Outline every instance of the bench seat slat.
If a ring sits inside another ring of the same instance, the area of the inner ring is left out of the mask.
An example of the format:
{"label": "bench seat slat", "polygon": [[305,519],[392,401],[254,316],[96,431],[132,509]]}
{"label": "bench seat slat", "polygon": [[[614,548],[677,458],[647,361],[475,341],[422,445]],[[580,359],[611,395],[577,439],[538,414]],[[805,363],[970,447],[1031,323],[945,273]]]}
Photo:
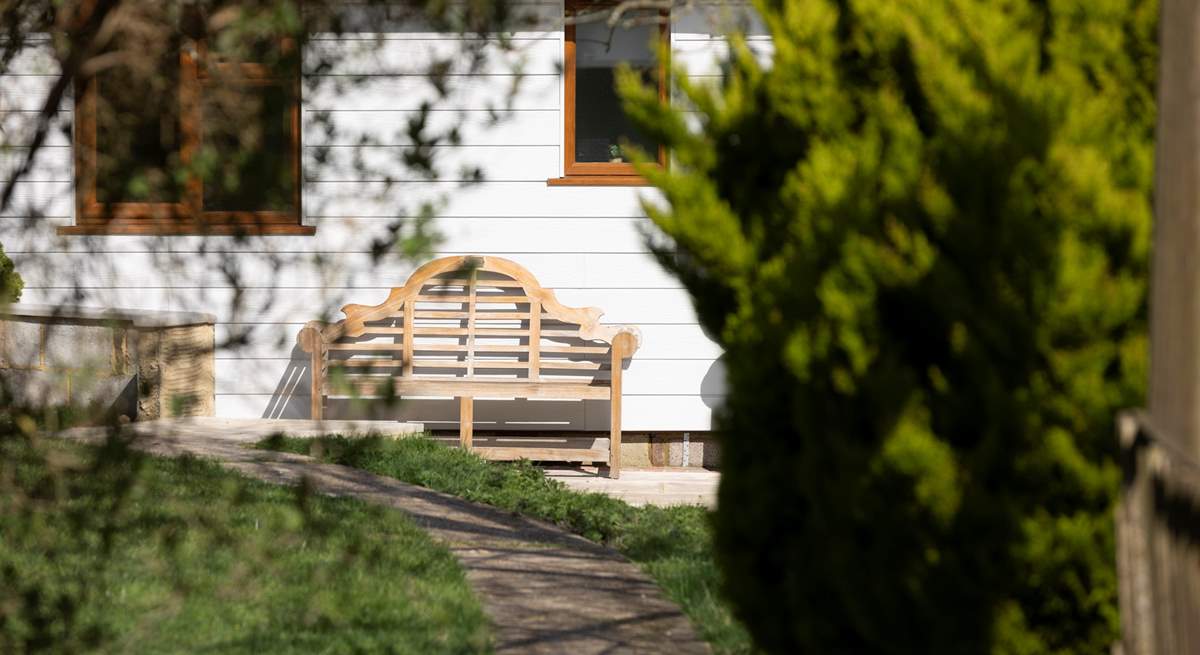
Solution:
{"label": "bench seat slat", "polygon": [[[332,351],[378,351],[382,352],[399,351],[403,349],[403,343],[366,343],[330,343],[327,348]],[[607,354],[611,348],[604,346],[559,346],[541,345],[542,354],[557,354],[600,355]],[[480,344],[475,347],[476,352],[502,353],[507,352],[528,352],[529,344]],[[413,350],[436,352],[466,352],[466,347],[462,345],[426,343],[416,342]]]}
{"label": "bench seat slat", "polygon": [[[366,342],[364,343],[339,343],[329,344],[328,349],[332,351],[385,352],[398,352],[403,350],[403,343]],[[529,349],[528,344],[484,344],[475,346],[475,352],[500,353],[526,353]],[[447,344],[416,342],[413,347],[415,352],[466,352],[466,346],[459,344]],[[608,352],[608,348],[578,348],[550,349],[543,347],[542,352],[576,354],[603,354]]]}
{"label": "bench seat slat", "polygon": [[[445,327],[424,326],[413,328],[414,336],[468,336],[468,329],[459,327]],[[474,330],[475,336],[491,337],[510,336],[528,336],[528,329],[510,328],[489,328],[479,327]]]}
{"label": "bench seat slat", "polygon": [[[609,369],[609,364],[602,362],[542,360],[540,370],[570,370],[601,371]],[[330,364],[335,367],[339,366],[353,368],[366,367],[370,368],[397,367],[403,366],[403,360],[398,358],[387,359],[373,358],[357,358],[335,361]],[[473,362],[476,369],[525,369],[529,367],[528,361],[512,360],[491,360],[478,358]],[[462,369],[467,367],[467,362],[459,360],[441,360],[425,358],[413,358],[413,368],[447,368]]]}
{"label": "bench seat slat", "polygon": [[512,461],[520,459],[535,461],[594,462],[609,463],[609,451],[605,449],[559,448],[523,447],[519,446],[499,447],[476,447],[471,450],[485,459],[497,461]]}
{"label": "bench seat slat", "polygon": [[[373,359],[361,358],[335,362],[333,366],[360,367],[400,367],[404,362],[400,359]],[[414,358],[412,364],[414,368],[430,368],[463,369],[467,368],[469,362],[462,360]],[[503,361],[494,361],[475,359],[474,364],[475,368],[488,369],[512,369],[516,370],[528,368],[528,362],[515,360]]]}
{"label": "bench seat slat", "polygon": [[607,362],[589,361],[571,361],[548,359],[542,358],[540,368],[543,370],[609,370],[610,366]]}
{"label": "bench seat slat", "polygon": [[[467,336],[467,328],[449,326],[445,327],[429,326],[422,326],[413,328],[414,336]],[[492,337],[511,336],[521,337],[529,335],[529,330],[522,328],[496,328],[480,327],[475,330],[476,336]],[[548,330],[542,329],[541,336],[548,338],[578,338],[578,330]],[[403,334],[402,328],[368,328],[364,333],[371,334],[390,335]],[[584,352],[573,346],[566,346],[562,352]],[[331,343],[328,348],[335,349],[339,346],[360,344],[347,344]],[[543,352],[556,352],[543,347]],[[609,351],[605,347],[604,352]]]}
{"label": "bench seat slat", "polygon": [[366,326],[364,330],[364,334],[377,335],[403,335],[403,327],[381,326]]}
{"label": "bench seat slat", "polygon": [[[523,378],[515,378],[511,380],[488,380],[476,378],[412,378],[381,376],[355,376],[347,379],[348,386],[364,398],[379,392],[389,378],[392,382],[392,387],[397,395],[469,396],[474,397],[574,399],[611,399],[611,388],[605,380],[588,383],[543,380],[532,382]],[[332,395],[333,390],[327,386],[326,393]]]}

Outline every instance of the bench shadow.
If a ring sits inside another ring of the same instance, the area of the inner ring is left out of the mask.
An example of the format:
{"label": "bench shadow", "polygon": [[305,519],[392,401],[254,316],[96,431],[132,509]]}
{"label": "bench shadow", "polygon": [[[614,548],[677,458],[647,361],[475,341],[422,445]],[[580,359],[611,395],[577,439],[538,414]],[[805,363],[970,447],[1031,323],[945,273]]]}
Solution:
{"label": "bench shadow", "polygon": [[[516,399],[476,399],[474,425],[478,431],[546,432],[608,431],[610,427],[610,402],[605,400]],[[458,430],[459,404],[454,398],[400,398],[389,401],[377,399],[326,398],[324,419],[399,421],[423,423],[429,430]],[[311,357],[298,346],[293,346],[290,356],[261,415],[265,419],[311,419]],[[631,360],[624,360],[622,369],[628,369]],[[723,368],[720,380],[723,385]]]}

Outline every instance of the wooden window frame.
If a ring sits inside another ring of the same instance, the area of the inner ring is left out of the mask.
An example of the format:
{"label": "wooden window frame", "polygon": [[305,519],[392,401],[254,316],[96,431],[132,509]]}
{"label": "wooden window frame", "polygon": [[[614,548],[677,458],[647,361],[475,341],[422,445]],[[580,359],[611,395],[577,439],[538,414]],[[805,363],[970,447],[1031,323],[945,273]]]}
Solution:
{"label": "wooden window frame", "polygon": [[[564,28],[564,160],[563,177],[548,179],[547,184],[551,186],[645,186],[649,183],[636,170],[633,164],[625,162],[579,162],[575,161],[576,119],[576,25],[567,23]],[[668,101],[667,67],[665,60],[660,60],[658,66],[658,80],[660,101],[665,105]],[[663,11],[659,14],[664,18],[659,25],[660,43],[665,46],[664,51],[669,52],[670,36],[669,11]],[[605,5],[585,0],[566,0],[566,14],[571,15],[585,8],[594,9]],[[660,145],[657,158],[659,166],[667,167],[667,152],[665,147]]]}
{"label": "wooden window frame", "polygon": [[[237,75],[239,86],[290,86],[291,103],[287,110],[288,132],[291,136],[288,157],[294,185],[291,211],[206,211],[203,207],[203,181],[195,176],[186,182],[181,202],[100,202],[97,197],[97,93],[95,79],[83,81],[75,101],[74,154],[76,175],[75,202],[76,216],[74,225],[58,227],[58,233],[68,235],[315,235],[315,227],[301,224],[302,211],[300,82],[299,66],[291,76],[279,77],[264,64],[209,61],[206,39],[183,39],[180,50],[180,73],[179,86],[181,143],[179,152],[183,165],[187,164],[198,149],[201,140],[203,87],[212,80],[208,68],[227,70]],[[292,39],[282,39],[281,45],[285,50],[297,47]]]}

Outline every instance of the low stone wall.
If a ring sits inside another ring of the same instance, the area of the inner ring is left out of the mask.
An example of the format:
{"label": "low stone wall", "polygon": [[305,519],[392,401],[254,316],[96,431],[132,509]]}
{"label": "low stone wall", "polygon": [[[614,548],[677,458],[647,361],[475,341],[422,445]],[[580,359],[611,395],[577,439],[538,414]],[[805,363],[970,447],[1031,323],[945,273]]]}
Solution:
{"label": "low stone wall", "polygon": [[622,466],[647,467],[660,467],[719,468],[719,448],[714,434],[710,432],[683,432],[626,432],[622,440],[621,448]]}
{"label": "low stone wall", "polygon": [[0,389],[12,403],[33,406],[69,406],[107,414],[123,415],[134,421],[179,416],[213,416],[215,401],[214,354],[214,317],[209,314],[55,307],[17,303],[0,308]]}

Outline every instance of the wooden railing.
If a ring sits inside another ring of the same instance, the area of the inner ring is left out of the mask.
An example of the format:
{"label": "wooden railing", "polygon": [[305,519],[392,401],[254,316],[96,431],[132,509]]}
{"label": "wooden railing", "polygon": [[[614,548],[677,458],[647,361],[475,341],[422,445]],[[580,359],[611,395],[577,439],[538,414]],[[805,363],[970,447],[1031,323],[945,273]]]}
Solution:
{"label": "wooden railing", "polygon": [[1123,481],[1117,515],[1117,550],[1122,638],[1118,651],[1125,655],[1192,655],[1200,653],[1200,462],[1155,431],[1148,416],[1141,412],[1125,412],[1118,417],[1117,426],[1120,443]]}

